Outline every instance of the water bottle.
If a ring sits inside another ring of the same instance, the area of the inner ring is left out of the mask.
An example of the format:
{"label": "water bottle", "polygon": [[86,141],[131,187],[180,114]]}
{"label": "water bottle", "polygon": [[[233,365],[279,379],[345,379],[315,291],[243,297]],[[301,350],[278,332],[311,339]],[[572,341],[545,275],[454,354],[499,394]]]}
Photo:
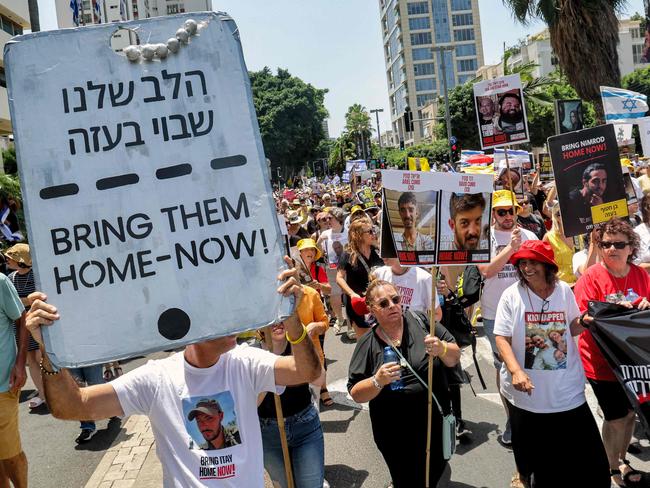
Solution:
{"label": "water bottle", "polygon": [[626,297],[625,297],[628,302],[634,303],[639,297],[639,295],[635,292],[634,292],[633,288],[629,288],[627,291]]}
{"label": "water bottle", "polygon": [[[389,346],[385,346],[383,353],[383,360],[384,364],[390,362],[395,362],[399,364],[400,360],[396,352]],[[403,389],[404,385],[400,375],[400,378],[393,381],[390,385],[390,389],[394,391]]]}

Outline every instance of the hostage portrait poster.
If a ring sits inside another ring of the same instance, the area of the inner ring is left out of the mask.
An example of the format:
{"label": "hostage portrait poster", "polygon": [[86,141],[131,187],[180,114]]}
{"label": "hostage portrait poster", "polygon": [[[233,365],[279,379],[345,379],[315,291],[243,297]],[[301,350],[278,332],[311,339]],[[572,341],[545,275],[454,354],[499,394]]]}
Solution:
{"label": "hostage portrait poster", "polygon": [[565,236],[571,237],[589,232],[595,224],[605,222],[614,217],[624,217],[628,215],[626,194],[615,134],[613,125],[607,124],[600,126],[551,137],[547,140],[553,167]]}
{"label": "hostage portrait poster", "polygon": [[382,210],[381,257],[397,257],[402,265],[431,266],[441,264],[461,264],[489,262],[489,225],[493,179],[491,175],[471,175],[455,173],[428,173],[390,170],[381,172],[384,184]]}
{"label": "hostage portrait poster", "polygon": [[473,89],[480,144],[482,150],[529,142],[529,136],[523,92],[519,74],[515,74],[473,84]]}

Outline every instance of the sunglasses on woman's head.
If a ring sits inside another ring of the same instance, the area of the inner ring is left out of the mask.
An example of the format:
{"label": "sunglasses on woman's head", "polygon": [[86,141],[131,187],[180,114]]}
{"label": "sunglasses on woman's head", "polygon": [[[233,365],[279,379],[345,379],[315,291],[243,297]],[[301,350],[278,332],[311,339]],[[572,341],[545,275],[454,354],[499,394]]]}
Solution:
{"label": "sunglasses on woman's head", "polygon": [[600,247],[604,249],[608,249],[613,246],[615,249],[620,250],[624,249],[628,244],[629,246],[629,242],[619,241],[602,241],[599,245]]}
{"label": "sunglasses on woman's head", "polygon": [[385,298],[383,299],[377,303],[380,308],[385,309],[389,307],[390,307],[391,303],[397,305],[400,303],[401,299],[400,295],[395,295],[390,298],[391,299]]}
{"label": "sunglasses on woman's head", "polygon": [[508,209],[500,209],[496,210],[496,212],[499,217],[503,217],[507,215],[511,215],[510,216],[514,215],[514,212],[512,208]]}

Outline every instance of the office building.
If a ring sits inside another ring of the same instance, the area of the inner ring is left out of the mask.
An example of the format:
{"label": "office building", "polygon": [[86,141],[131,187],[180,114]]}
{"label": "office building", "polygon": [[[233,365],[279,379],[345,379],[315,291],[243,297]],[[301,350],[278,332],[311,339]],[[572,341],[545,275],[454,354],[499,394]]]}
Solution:
{"label": "office building", "polygon": [[[423,119],[421,109],[438,96],[443,95],[443,60],[448,90],[476,77],[476,71],[484,62],[478,0],[435,0],[419,1],[397,0],[379,0],[383,39],[385,63],[391,112],[392,130],[395,137],[409,145],[420,142],[423,138],[425,121],[416,120]],[[411,110],[415,121],[413,133],[404,126],[404,113],[408,106]],[[433,53],[433,47],[447,47],[446,51]]]}

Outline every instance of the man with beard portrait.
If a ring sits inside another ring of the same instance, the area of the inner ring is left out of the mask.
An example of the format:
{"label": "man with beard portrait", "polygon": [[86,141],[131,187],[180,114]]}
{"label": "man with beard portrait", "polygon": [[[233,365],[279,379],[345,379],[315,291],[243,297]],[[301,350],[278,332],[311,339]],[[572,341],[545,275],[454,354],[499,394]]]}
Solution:
{"label": "man with beard portrait", "polygon": [[523,113],[522,102],[520,96],[514,93],[504,93],[499,99],[499,109],[500,113],[498,125],[504,133],[511,133],[521,131],[524,129],[523,118]]}

